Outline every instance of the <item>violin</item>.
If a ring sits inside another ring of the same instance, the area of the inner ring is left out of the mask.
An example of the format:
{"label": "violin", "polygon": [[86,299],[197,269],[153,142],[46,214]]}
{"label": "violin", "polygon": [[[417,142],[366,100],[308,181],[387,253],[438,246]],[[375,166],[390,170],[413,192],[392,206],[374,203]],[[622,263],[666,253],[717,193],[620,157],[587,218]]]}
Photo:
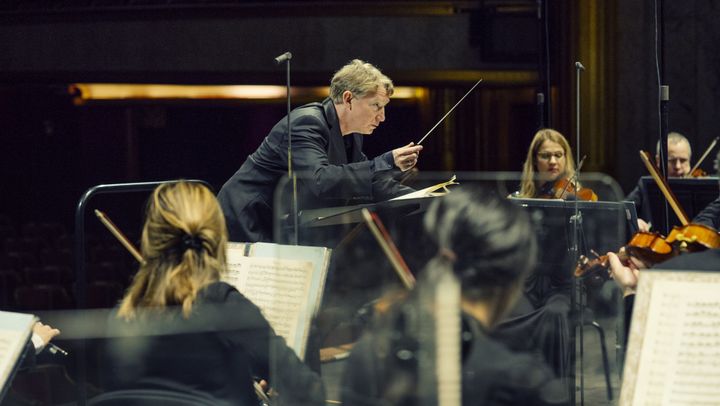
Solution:
{"label": "violin", "polygon": [[[666,239],[658,233],[642,232],[636,233],[624,248],[617,253],[621,262],[627,263],[631,257],[636,258],[649,268],[683,253],[689,253],[702,251],[706,249],[715,249],[720,248],[720,233],[712,228],[704,225],[691,223],[681,227],[675,226]],[[596,259],[590,259],[584,255],[580,257],[574,273],[577,278],[587,278],[592,286],[602,285],[609,277],[609,259],[607,255],[595,255]]]}
{"label": "violin", "polygon": [[580,200],[587,201],[597,201],[598,197],[592,189],[581,187],[578,188],[576,183],[567,178],[559,178],[553,185],[552,189],[549,193],[539,196],[542,198],[546,198],[565,199],[574,197]]}
{"label": "violin", "polygon": [[[635,257],[650,267],[685,252],[697,252],[707,249],[720,248],[720,233],[716,230],[705,225],[690,223],[687,216],[674,195],[665,181],[659,174],[659,172],[650,159],[649,152],[640,151],[641,158],[681,222],[682,226],[674,226],[666,239],[657,233],[642,232],[636,233],[626,247],[617,254],[622,262],[628,262],[630,257]],[[592,284],[601,284],[609,278],[607,270],[609,266],[608,256],[594,255],[598,258],[591,260],[584,256],[580,257],[574,273],[576,277],[588,278]]]}
{"label": "violin", "polygon": [[[617,254],[622,263],[627,263],[631,257],[635,257],[649,267],[665,261],[678,255],[679,251],[675,246],[664,237],[658,233],[652,232],[637,232],[631,239]],[[587,278],[591,285],[598,286],[610,278],[607,271],[609,267],[609,259],[607,255],[599,255],[593,252],[596,257],[595,259],[590,259],[583,255],[579,258],[574,274],[577,278]]]}
{"label": "violin", "polygon": [[574,176],[570,177],[561,177],[553,183],[552,188],[543,188],[538,197],[540,198],[563,199],[573,198],[585,201],[597,201],[598,197],[592,189],[581,187],[576,180],[579,172],[585,160],[586,156],[584,156],[579,163]]}
{"label": "violin", "polygon": [[689,178],[698,178],[707,177],[708,173],[702,169],[700,168],[696,168],[691,172],[687,175],[684,177]]}
{"label": "violin", "polygon": [[700,224],[690,223],[681,227],[675,226],[667,237],[667,241],[671,244],[677,243],[679,249],[683,252],[696,252],[708,249],[720,248],[720,233],[711,227]]}

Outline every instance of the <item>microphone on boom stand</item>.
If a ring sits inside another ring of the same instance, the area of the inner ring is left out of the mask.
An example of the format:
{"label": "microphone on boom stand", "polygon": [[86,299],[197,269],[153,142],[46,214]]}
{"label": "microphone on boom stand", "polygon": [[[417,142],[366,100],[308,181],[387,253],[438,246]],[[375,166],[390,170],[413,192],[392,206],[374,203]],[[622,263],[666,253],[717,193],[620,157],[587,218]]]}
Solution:
{"label": "microphone on boom stand", "polygon": [[290,243],[297,245],[298,243],[298,215],[297,192],[297,179],[296,175],[293,171],[292,164],[292,147],[291,124],[290,116],[291,110],[291,99],[290,90],[291,86],[290,81],[290,60],[293,58],[291,52],[286,52],[273,59],[278,64],[286,63],[286,86],[287,108],[287,122],[288,158],[288,177],[292,184],[291,215],[293,219],[293,235]]}

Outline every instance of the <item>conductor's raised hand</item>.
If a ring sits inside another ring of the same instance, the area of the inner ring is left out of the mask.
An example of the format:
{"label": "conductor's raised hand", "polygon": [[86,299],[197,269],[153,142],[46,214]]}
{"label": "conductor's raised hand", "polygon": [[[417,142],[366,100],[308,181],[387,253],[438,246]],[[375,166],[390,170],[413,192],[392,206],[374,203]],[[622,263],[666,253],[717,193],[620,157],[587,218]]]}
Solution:
{"label": "conductor's raised hand", "polygon": [[419,156],[419,154],[423,147],[420,145],[416,145],[412,142],[404,146],[393,150],[392,152],[395,165],[402,171],[406,171],[414,167],[417,163]]}

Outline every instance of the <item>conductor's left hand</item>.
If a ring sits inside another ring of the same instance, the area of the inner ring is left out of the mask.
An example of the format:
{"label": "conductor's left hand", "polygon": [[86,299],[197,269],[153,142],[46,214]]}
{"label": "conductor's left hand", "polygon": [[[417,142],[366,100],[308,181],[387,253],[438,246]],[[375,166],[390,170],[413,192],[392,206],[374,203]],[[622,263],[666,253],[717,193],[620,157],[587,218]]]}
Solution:
{"label": "conductor's left hand", "polygon": [[419,154],[423,147],[420,145],[416,145],[412,142],[404,146],[393,150],[392,152],[395,165],[402,171],[404,172],[414,167],[417,163],[418,157],[419,159]]}

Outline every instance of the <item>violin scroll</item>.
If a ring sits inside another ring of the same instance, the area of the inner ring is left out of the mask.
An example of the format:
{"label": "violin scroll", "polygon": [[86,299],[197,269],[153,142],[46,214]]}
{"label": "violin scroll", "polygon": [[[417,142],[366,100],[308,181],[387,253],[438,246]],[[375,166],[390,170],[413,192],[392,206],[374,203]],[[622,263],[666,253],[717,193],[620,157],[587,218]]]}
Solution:
{"label": "violin scroll", "polygon": [[586,280],[589,285],[597,288],[610,278],[609,269],[609,259],[606,254],[601,256],[593,252],[595,259],[591,259],[582,254],[580,257],[574,273],[574,275],[578,278]]}

